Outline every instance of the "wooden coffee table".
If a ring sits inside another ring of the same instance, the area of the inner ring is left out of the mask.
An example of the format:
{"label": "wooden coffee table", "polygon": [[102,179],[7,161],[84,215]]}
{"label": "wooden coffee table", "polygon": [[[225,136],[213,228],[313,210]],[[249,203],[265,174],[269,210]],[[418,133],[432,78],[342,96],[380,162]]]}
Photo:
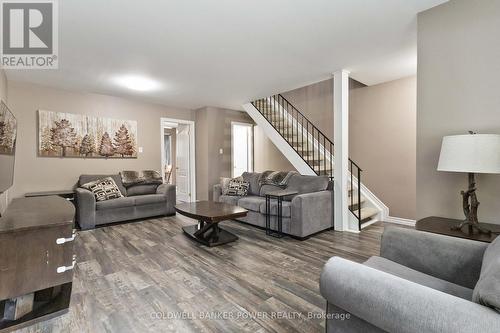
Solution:
{"label": "wooden coffee table", "polygon": [[237,236],[219,227],[219,222],[246,216],[248,212],[247,210],[237,206],[224,203],[208,201],[201,201],[190,203],[183,203],[175,206],[176,211],[180,214],[198,220],[198,224],[182,227],[184,233],[195,240],[207,246],[211,247],[220,245],[235,241],[239,238]]}

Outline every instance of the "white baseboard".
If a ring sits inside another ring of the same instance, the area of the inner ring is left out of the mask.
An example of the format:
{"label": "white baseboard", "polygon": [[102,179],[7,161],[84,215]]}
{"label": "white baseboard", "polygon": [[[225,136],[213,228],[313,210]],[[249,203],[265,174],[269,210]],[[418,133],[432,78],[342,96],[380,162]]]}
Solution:
{"label": "white baseboard", "polygon": [[384,222],[399,224],[408,226],[412,226],[414,227],[416,223],[416,220],[413,220],[404,218],[388,216],[384,219]]}

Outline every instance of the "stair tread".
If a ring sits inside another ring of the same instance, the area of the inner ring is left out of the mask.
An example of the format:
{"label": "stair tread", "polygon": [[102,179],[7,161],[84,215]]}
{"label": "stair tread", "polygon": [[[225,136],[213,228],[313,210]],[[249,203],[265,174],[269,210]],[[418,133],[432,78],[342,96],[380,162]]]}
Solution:
{"label": "stair tread", "polygon": [[371,217],[379,213],[379,210],[374,207],[362,207],[361,210],[361,219],[362,221]]}

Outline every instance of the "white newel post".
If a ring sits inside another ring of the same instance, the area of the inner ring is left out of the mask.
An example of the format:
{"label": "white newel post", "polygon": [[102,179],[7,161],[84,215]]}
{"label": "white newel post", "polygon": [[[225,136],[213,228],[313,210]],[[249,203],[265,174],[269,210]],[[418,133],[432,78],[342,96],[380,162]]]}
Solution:
{"label": "white newel post", "polygon": [[348,229],[349,214],[348,207],[348,153],[349,145],[348,141],[349,135],[349,111],[348,107],[349,97],[349,72],[343,70],[333,73],[333,101],[334,123],[334,208],[334,224],[335,230],[344,231]]}

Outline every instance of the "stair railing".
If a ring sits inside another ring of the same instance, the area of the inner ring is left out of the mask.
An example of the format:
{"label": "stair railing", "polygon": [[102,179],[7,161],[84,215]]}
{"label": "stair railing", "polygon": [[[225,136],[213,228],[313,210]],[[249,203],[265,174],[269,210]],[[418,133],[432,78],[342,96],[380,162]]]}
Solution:
{"label": "stair railing", "polygon": [[[280,94],[276,94],[269,97],[256,100],[252,104],[304,161],[317,175],[326,175],[333,181],[334,160],[333,157],[334,147],[334,143],[320,130],[301,112]],[[359,229],[361,226],[361,175],[362,169],[353,161],[349,158],[350,188],[351,193],[349,209],[358,220]],[[353,184],[356,184],[358,195],[355,201]]]}

